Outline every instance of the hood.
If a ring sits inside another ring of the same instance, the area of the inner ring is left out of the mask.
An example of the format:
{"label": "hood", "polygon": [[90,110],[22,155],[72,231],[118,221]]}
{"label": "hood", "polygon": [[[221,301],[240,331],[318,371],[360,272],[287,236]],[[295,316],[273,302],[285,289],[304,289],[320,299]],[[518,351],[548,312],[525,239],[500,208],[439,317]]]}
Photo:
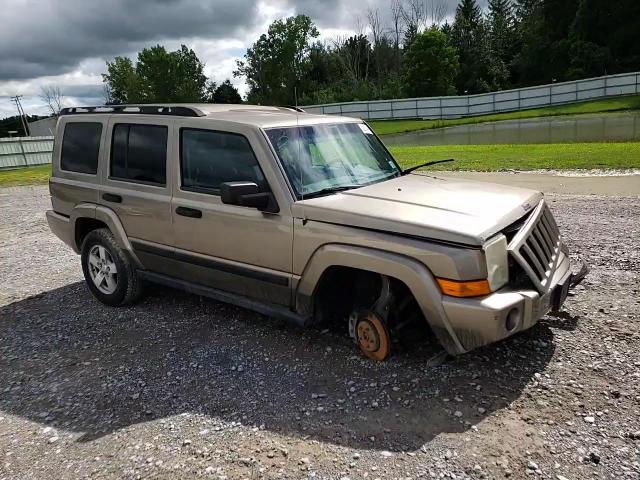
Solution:
{"label": "hood", "polygon": [[469,245],[480,246],[493,235],[522,217],[539,203],[542,197],[542,193],[531,190],[495,184],[437,177],[418,174],[411,174],[387,181],[327,196],[296,202],[294,211],[296,215],[314,221],[346,225]]}

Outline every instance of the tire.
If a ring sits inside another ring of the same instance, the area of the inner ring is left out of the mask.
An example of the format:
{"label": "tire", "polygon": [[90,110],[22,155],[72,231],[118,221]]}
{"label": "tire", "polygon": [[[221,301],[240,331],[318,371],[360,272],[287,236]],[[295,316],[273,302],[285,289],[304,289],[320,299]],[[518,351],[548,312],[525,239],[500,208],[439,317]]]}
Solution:
{"label": "tire", "polygon": [[99,301],[110,306],[122,306],[132,304],[141,296],[141,283],[138,277],[136,268],[125,251],[119,246],[110,230],[105,227],[90,231],[83,240],[81,248],[81,260],[84,277],[90,291]]}

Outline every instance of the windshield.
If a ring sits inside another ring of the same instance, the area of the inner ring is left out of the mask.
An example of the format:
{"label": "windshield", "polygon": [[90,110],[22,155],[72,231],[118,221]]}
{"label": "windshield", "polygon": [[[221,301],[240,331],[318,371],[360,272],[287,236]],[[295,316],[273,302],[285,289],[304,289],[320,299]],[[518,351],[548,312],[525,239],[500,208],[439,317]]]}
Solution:
{"label": "windshield", "polygon": [[276,152],[293,187],[298,198],[331,193],[335,190],[354,188],[377,182],[400,175],[401,171],[393,159],[366,124],[346,123],[344,124],[318,125],[267,129],[266,133]]}

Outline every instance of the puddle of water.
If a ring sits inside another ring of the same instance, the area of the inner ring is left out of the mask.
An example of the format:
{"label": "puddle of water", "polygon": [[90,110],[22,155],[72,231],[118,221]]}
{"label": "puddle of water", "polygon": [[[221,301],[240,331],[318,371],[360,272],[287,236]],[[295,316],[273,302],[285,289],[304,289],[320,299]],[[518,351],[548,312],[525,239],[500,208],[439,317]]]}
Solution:
{"label": "puddle of water", "polygon": [[597,115],[585,115],[569,117],[552,117],[505,121],[472,125],[466,125],[383,136],[384,144],[392,146],[423,145],[461,145],[484,144],[509,144],[601,142],[607,141],[616,142],[640,140],[640,112],[625,112]]}

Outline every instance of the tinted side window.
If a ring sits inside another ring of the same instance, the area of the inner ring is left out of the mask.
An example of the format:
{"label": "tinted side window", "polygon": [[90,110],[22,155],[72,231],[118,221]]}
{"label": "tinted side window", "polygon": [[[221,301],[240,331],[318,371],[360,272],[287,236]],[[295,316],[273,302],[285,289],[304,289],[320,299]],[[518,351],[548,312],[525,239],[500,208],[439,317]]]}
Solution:
{"label": "tinted side window", "polygon": [[166,159],[167,137],[168,130],[166,126],[162,126],[131,124],[115,124],[113,131],[110,176],[116,178],[130,180],[138,182],[165,185],[166,181]]}
{"label": "tinted side window", "polygon": [[82,122],[70,122],[65,125],[62,146],[60,166],[62,170],[91,174],[97,174],[98,159],[102,129],[102,123]]}
{"label": "tinted side window", "polygon": [[221,183],[235,181],[252,181],[259,185],[261,191],[266,191],[267,187],[265,179],[255,156],[247,139],[243,135],[222,132],[182,128],[180,136],[181,148],[181,171],[182,187],[187,190],[202,191],[206,193],[217,193]]}

